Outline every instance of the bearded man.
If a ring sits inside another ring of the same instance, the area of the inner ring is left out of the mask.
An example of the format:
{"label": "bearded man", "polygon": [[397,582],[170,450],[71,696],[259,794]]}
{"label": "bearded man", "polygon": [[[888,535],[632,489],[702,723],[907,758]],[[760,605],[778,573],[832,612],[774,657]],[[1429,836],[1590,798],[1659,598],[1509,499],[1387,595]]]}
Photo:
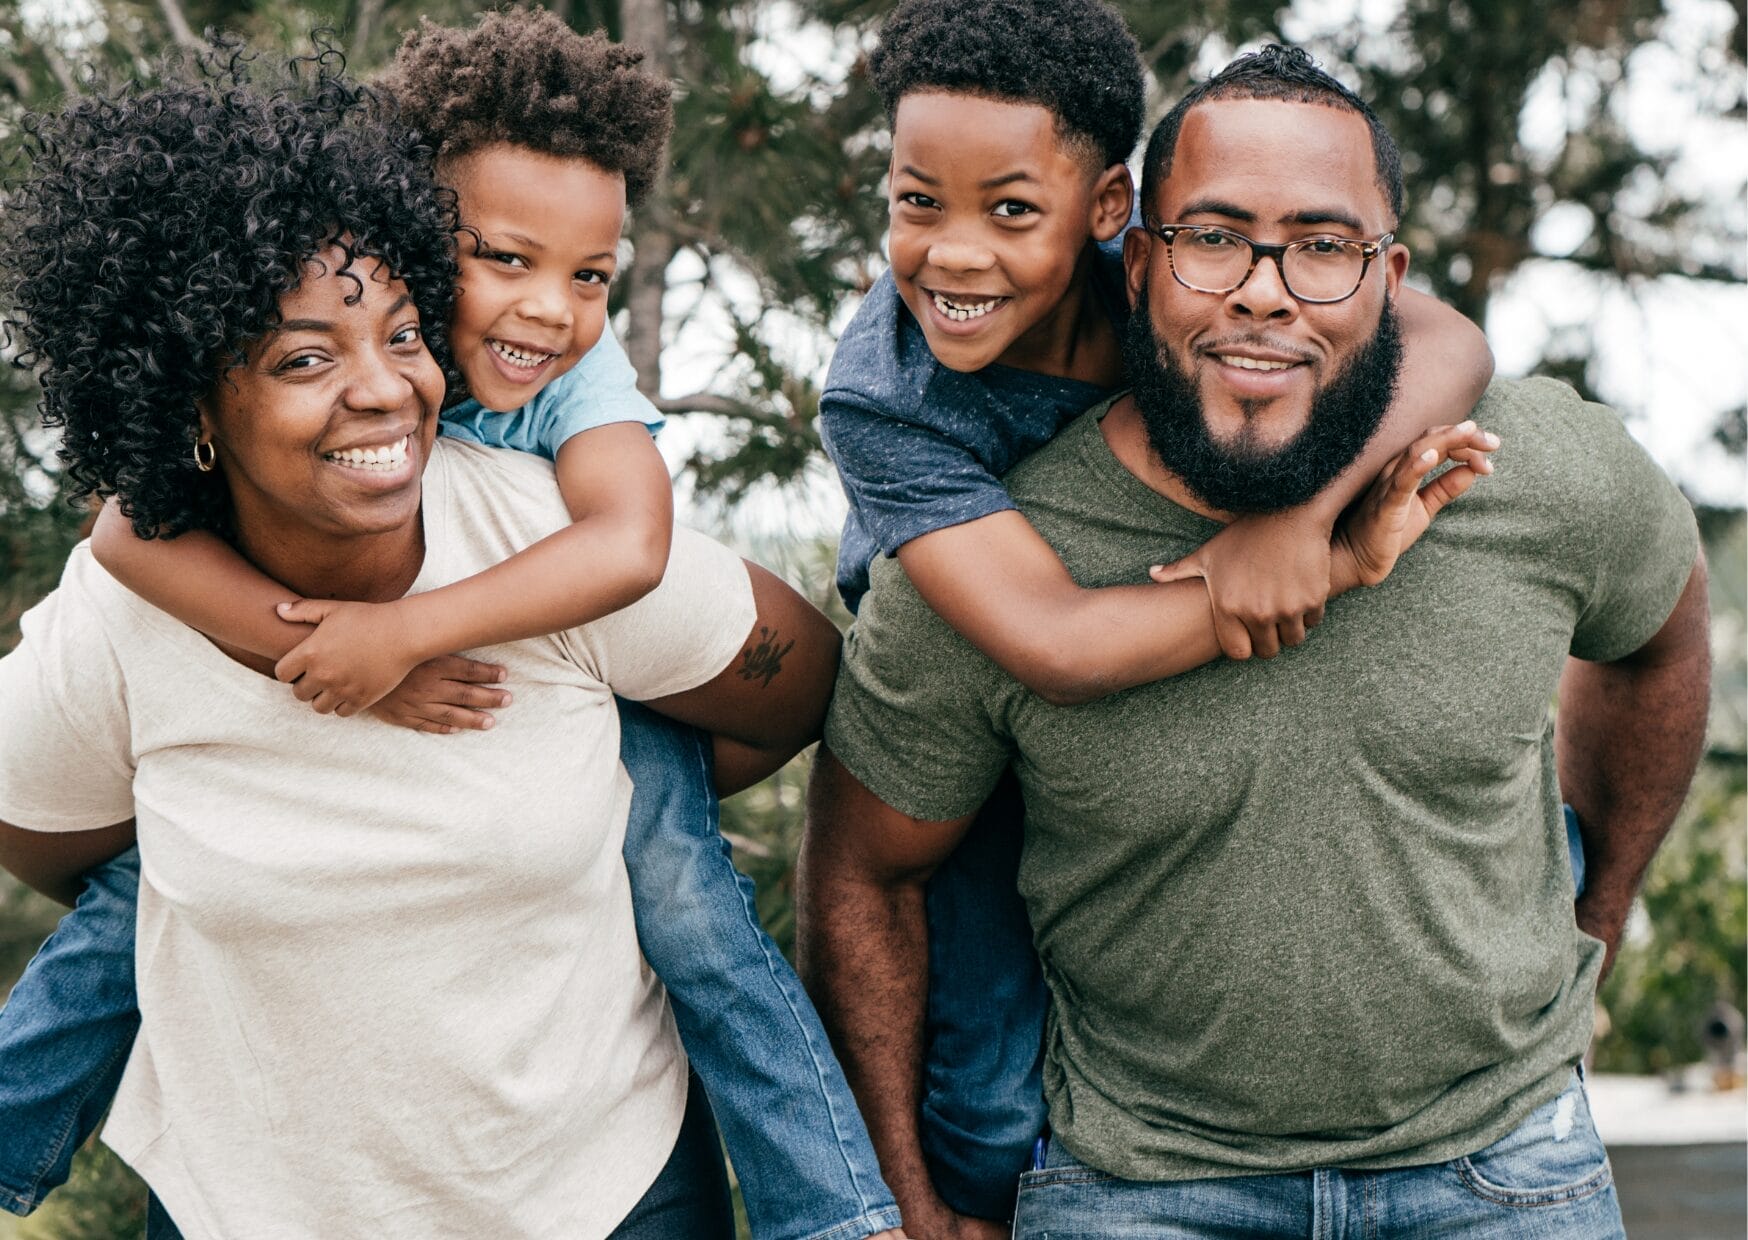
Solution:
{"label": "bearded man", "polygon": [[[848,648],[813,788],[802,861],[801,960],[905,1212],[939,1216],[916,1139],[917,1055],[928,968],[922,885],[1010,766],[1027,804],[1020,882],[1051,999],[1043,1071],[1051,1129],[1017,1194],[1016,1237],[1495,1236],[1596,1238],[1623,1234],[1611,1176],[1578,1076],[1597,984],[1617,944],[1635,888],[1684,795],[1701,745],[1709,675],[1704,576],[1691,510],[1610,412],[1547,380],[1495,381],[1473,415],[1501,439],[1495,474],[1440,516],[1381,584],[1332,598],[1320,629],[1269,664],[1222,662],[1080,707],[1053,708],[1005,675],[928,610],[893,560],[878,561]],[[1084,586],[1147,581],[1149,567],[1188,555],[1236,514],[1298,505],[1351,463],[1376,427],[1398,370],[1392,303],[1403,276],[1400,158],[1368,106],[1292,49],[1269,48],[1202,84],[1164,119],[1147,147],[1140,228],[1127,239],[1129,393],[1094,409],[1007,477],[1011,495]],[[1582,819],[1587,882],[1575,905],[1561,793]]]}

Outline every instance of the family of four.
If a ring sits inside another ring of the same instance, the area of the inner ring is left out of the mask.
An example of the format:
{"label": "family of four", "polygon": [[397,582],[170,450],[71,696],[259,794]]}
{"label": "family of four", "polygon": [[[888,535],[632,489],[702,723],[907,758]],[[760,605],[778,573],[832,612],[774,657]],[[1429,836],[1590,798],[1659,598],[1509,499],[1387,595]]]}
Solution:
{"label": "family of four", "polygon": [[[72,908],[0,1009],[0,1207],[33,1211],[107,1110],[104,1138],[148,1183],[151,1240],[732,1237],[725,1143],[756,1240],[994,1237],[1614,1236],[1622,1223],[1581,1083],[1595,988],[1699,755],[1708,686],[1705,576],[1691,510],[1610,413],[1551,381],[1498,381],[1477,328],[1404,284],[1402,161],[1371,109],[1298,50],[1271,45],[1199,84],[1154,129],[1133,186],[1145,91],[1136,42],[1104,0],[905,0],[868,61],[891,123],[890,264],[841,338],[820,406],[820,430],[850,498],[837,582],[856,619],[847,642],[790,587],[674,521],[652,407],[605,322],[625,214],[657,181],[673,105],[636,52],[523,10],[411,33],[380,82],[354,84],[332,51],[272,73],[236,47],[28,122],[32,158],[0,216],[0,299],[76,491],[106,500],[95,529],[0,665],[0,865]],[[717,828],[717,804],[821,737],[798,879],[799,978],[769,941]]]}

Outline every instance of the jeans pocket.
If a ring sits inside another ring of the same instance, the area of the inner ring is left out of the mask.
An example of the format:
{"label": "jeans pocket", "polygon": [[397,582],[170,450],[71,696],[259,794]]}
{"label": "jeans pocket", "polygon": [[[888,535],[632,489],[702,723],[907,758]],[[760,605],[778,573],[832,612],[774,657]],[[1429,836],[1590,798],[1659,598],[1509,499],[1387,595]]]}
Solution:
{"label": "jeans pocket", "polygon": [[1595,1130],[1584,1091],[1575,1077],[1564,1092],[1532,1113],[1522,1124],[1497,1142],[1453,1163],[1463,1183],[1475,1195],[1498,1204],[1517,1207],[1562,1204],[1605,1190],[1613,1181],[1605,1148]]}
{"label": "jeans pocket", "polygon": [[1028,1190],[1064,1185],[1087,1185],[1115,1181],[1116,1176],[1079,1164],[1067,1166],[1025,1171],[1020,1175],[1019,1188],[1022,1193]]}

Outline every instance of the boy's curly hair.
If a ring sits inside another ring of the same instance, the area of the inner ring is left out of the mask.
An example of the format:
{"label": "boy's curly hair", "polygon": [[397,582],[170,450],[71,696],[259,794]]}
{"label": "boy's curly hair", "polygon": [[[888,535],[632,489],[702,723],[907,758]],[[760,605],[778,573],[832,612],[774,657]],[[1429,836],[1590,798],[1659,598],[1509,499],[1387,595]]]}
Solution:
{"label": "boy's curly hair", "polygon": [[510,10],[486,13],[472,28],[439,27],[426,19],[407,36],[378,82],[398,103],[403,117],[435,148],[439,161],[492,144],[508,143],[551,155],[582,157],[604,169],[624,175],[628,202],[634,205],[647,194],[659,174],[673,121],[671,84],[641,68],[643,52],[611,41],[602,33],[583,36],[549,11]]}
{"label": "boy's curly hair", "polygon": [[191,457],[199,426],[196,403],[277,320],[279,297],[299,285],[305,262],[342,237],[353,259],[379,259],[409,287],[440,365],[456,276],[454,195],[432,181],[429,157],[365,89],[343,78],[344,59],[325,43],[286,70],[264,71],[234,40],[224,39],[206,57],[162,64],[163,84],[146,90],[130,85],[76,99],[57,114],[27,116],[23,124],[30,167],[9,192],[0,224],[0,333],[19,351],[13,363],[40,372],[44,424],[64,430],[60,451],[76,498],[116,496],[140,537],[170,537],[191,529],[229,530],[229,504],[220,474],[199,473]]}
{"label": "boy's curly hair", "polygon": [[905,0],[886,21],[868,66],[890,122],[903,95],[919,91],[940,90],[1044,107],[1054,114],[1064,139],[1085,143],[1105,167],[1126,161],[1138,141],[1144,113],[1144,83],[1139,48],[1119,13],[1103,0]]}

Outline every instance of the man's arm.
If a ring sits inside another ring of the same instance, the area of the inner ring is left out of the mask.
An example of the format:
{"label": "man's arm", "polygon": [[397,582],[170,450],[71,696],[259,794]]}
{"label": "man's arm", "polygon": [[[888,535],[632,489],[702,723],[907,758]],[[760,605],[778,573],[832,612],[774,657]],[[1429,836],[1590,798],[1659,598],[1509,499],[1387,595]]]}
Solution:
{"label": "man's arm", "polygon": [[1580,817],[1586,861],[1586,887],[1576,906],[1579,927],[1607,944],[1604,972],[1612,967],[1624,925],[1644,872],[1679,810],[1703,749],[1710,686],[1710,652],[1706,570],[1703,555],[1696,562],[1681,597],[1660,630],[1640,649],[1616,662],[1598,663],[1569,659],[1560,687],[1555,739],[1561,792]]}
{"label": "man's arm", "polygon": [[70,908],[74,905],[82,889],[82,876],[89,870],[119,855],[135,843],[135,824],[132,818],[114,825],[86,831],[60,832],[34,831],[0,822],[0,866],[28,887]]}
{"label": "man's arm", "polygon": [[1001,1225],[957,1215],[937,1195],[923,1157],[919,1129],[924,1014],[928,981],[928,930],[923,896],[925,880],[965,835],[973,815],[945,822],[919,822],[882,803],[822,746],[809,789],[807,822],[798,863],[797,912],[797,967],[835,1047],[880,1158],[882,1173],[898,1200],[907,1232],[931,1240],[1006,1236]]}

